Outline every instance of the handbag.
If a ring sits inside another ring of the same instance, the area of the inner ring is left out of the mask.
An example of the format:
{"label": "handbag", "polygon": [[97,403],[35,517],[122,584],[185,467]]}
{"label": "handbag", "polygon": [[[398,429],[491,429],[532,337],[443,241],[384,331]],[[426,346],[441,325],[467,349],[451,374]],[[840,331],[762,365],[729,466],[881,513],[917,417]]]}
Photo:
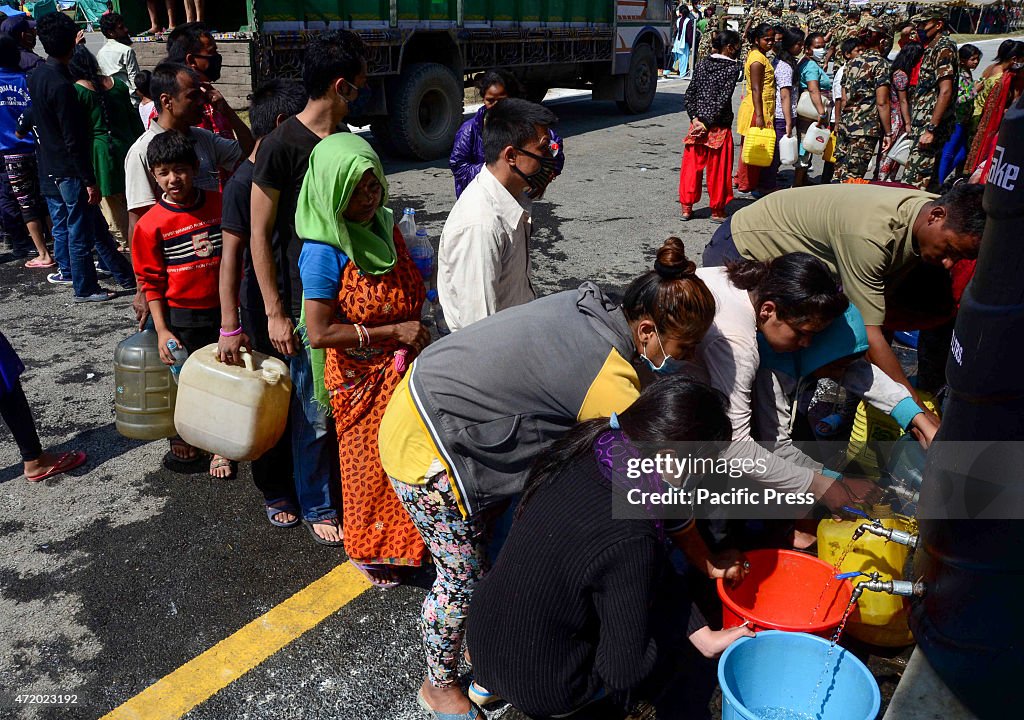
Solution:
{"label": "handbag", "polygon": [[894,143],[887,153],[887,157],[897,163],[905,166],[909,159],[909,155],[913,147],[912,141],[908,134],[904,134],[901,138]]}
{"label": "handbag", "polygon": [[813,100],[809,91],[805,90],[800,94],[797,105],[797,116],[809,120],[816,121],[820,118],[820,114],[814,104]]}
{"label": "handbag", "polygon": [[744,163],[751,166],[766,167],[770,166],[774,156],[776,137],[776,132],[774,128],[760,128],[752,125],[744,136],[741,158]]}

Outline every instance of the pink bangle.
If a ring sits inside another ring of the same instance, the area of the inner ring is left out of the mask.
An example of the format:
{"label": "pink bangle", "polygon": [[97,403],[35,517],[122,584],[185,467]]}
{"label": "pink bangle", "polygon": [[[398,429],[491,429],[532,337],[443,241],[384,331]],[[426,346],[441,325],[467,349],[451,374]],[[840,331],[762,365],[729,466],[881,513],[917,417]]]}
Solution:
{"label": "pink bangle", "polygon": [[243,331],[242,327],[240,326],[233,331],[229,332],[225,332],[223,328],[219,328],[219,333],[221,337],[234,337],[240,335]]}

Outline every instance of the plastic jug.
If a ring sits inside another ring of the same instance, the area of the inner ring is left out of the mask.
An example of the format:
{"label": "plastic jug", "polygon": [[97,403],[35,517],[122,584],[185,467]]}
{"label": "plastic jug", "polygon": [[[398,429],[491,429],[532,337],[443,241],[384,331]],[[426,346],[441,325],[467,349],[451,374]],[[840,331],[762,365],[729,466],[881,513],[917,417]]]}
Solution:
{"label": "plastic jug", "polygon": [[768,167],[771,163],[774,156],[776,134],[774,128],[759,128],[751,125],[744,136],[742,151],[742,161],[748,165],[763,167]]}
{"label": "plastic jug", "polygon": [[838,137],[836,133],[832,131],[827,142],[822,156],[823,162],[830,163],[834,163],[837,161],[836,152]]}
{"label": "plastic jug", "polygon": [[799,156],[798,147],[798,142],[796,136],[786,136],[779,140],[779,148],[780,164],[791,166],[795,164]]}
{"label": "plastic jug", "polygon": [[[909,607],[902,597],[882,593],[864,592],[850,618],[846,632],[857,639],[870,644],[886,647],[901,647],[914,642],[908,627]],[[868,532],[854,542],[837,572],[878,572],[883,580],[904,579],[904,570],[911,549],[906,546],[889,542]],[[867,520],[839,521],[824,519],[818,526],[818,555],[820,559],[834,566],[853,539],[854,531]],[[889,505],[874,505],[869,515],[882,521],[883,526],[916,533],[913,521],[894,515]]]}
{"label": "plastic jug", "polygon": [[819,127],[817,123],[812,123],[808,128],[803,139],[802,146],[805,151],[816,155],[820,155],[824,153],[826,145],[829,141],[831,134],[827,129]]}
{"label": "plastic jug", "polygon": [[222,364],[217,357],[217,344],[211,344],[191,354],[180,373],[174,423],[178,433],[189,444],[233,460],[242,461],[256,459],[276,444],[285,430],[292,386],[288,369],[284,362],[265,354],[242,352],[244,366]]}
{"label": "plastic jug", "polygon": [[118,432],[126,437],[142,440],[153,440],[175,436],[174,416],[177,387],[167,366],[160,360],[157,333],[152,330],[145,330],[131,336],[117,345],[114,356],[115,406],[115,425]]}
{"label": "plastic jug", "polygon": [[[892,448],[889,444],[896,443],[905,433],[891,417],[861,400],[857,408],[850,440],[847,449],[847,458],[849,462],[856,462],[867,475],[877,478],[881,475],[880,469]],[[939,414],[939,408],[932,395],[923,391],[918,392],[926,407],[934,413]]]}

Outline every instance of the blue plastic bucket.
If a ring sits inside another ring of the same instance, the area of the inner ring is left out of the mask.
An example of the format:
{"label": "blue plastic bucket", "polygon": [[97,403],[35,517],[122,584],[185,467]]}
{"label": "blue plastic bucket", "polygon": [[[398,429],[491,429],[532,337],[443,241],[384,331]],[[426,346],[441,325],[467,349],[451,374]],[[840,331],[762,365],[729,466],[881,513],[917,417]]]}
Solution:
{"label": "blue plastic bucket", "polygon": [[[835,647],[827,672],[828,641],[805,633],[764,631],[752,638],[742,638],[731,645],[719,660],[718,677],[723,695],[722,720],[874,720],[880,708],[881,700],[878,685],[866,666],[851,653],[839,646]],[[812,709],[811,700],[820,679],[821,683]]]}

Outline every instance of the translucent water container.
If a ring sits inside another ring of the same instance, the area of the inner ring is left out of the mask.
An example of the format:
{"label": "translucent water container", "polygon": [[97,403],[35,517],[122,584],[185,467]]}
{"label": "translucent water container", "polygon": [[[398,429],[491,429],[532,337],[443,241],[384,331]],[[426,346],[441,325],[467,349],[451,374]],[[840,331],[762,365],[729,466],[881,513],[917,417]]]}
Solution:
{"label": "translucent water container", "polygon": [[292,386],[288,369],[284,362],[265,354],[242,352],[244,366],[224,364],[217,359],[217,344],[212,344],[191,353],[180,372],[174,422],[178,434],[191,445],[236,461],[246,461],[258,458],[278,442],[286,426]]}
{"label": "translucent water container", "polygon": [[115,426],[119,433],[126,437],[142,440],[155,440],[175,436],[174,416],[177,387],[167,366],[160,359],[157,333],[152,330],[145,330],[131,336],[117,345],[114,356],[115,402]]}
{"label": "translucent water container", "polygon": [[[911,548],[868,533],[853,541],[854,531],[867,520],[841,521],[826,519],[818,523],[818,558],[834,566],[842,559],[836,573],[859,571],[869,573],[877,571],[883,580],[904,580],[904,570]],[[850,618],[845,632],[863,642],[884,647],[901,647],[914,642],[908,626],[909,606],[902,597],[883,593],[863,592]],[[916,532],[915,524],[906,518],[894,515],[889,505],[875,505],[869,513],[873,517],[879,519],[886,528]]]}
{"label": "translucent water container", "polygon": [[831,134],[827,128],[819,127],[817,123],[812,123],[809,127],[804,135],[802,145],[803,149],[811,154],[822,155],[831,136]]}

